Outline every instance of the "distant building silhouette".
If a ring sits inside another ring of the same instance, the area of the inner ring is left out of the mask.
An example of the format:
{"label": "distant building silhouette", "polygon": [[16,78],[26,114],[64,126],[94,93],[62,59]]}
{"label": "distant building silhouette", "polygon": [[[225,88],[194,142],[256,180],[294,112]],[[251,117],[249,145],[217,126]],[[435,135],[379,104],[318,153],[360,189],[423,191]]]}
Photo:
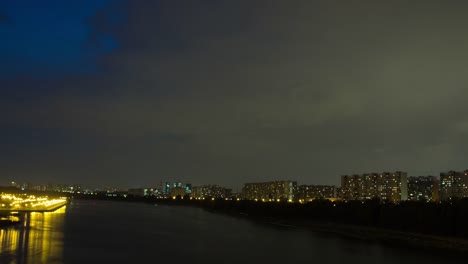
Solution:
{"label": "distant building silhouette", "polygon": [[162,188],[161,193],[164,195],[169,195],[170,193],[171,188],[171,184],[168,182],[164,182]]}
{"label": "distant building silhouette", "polygon": [[463,172],[451,171],[444,173],[440,173],[440,196],[441,200],[448,200],[454,198],[459,198],[468,197],[468,169]]}
{"label": "distant building silhouette", "polygon": [[177,182],[160,182],[160,184],[159,191],[162,197],[173,197],[179,195],[183,196],[191,193],[192,185],[189,183],[185,184],[179,181],[175,181]]}
{"label": "distant building silhouette", "polygon": [[439,180],[434,176],[413,176],[408,178],[408,200],[415,201],[433,201],[435,202],[440,200],[439,193]]}
{"label": "distant building silhouette", "polygon": [[343,199],[348,200],[363,200],[375,198],[379,198],[383,201],[387,201],[395,203],[405,200],[407,200],[408,195],[407,174],[406,172],[397,171],[392,173],[388,172],[378,173],[372,173],[357,175],[345,175],[341,177],[341,194]]}
{"label": "distant building silhouette", "polygon": [[185,193],[187,194],[191,194],[192,190],[192,184],[185,184]]}
{"label": "distant building silhouette", "polygon": [[231,196],[232,194],[232,189],[225,188],[217,185],[203,185],[201,186],[196,186],[192,187],[192,192],[191,196],[195,198],[205,198],[209,197],[214,198],[226,198]]}
{"label": "distant building silhouette", "polygon": [[321,199],[336,198],[337,196],[337,190],[336,186],[328,185],[300,185],[298,188],[298,192],[297,194],[299,201],[306,202],[311,201],[315,199]]}
{"label": "distant building silhouette", "polygon": [[278,181],[255,183],[245,183],[242,191],[242,195],[244,199],[253,200],[257,199],[258,200],[266,201],[283,200],[293,201],[297,200],[297,181]]}
{"label": "distant building silhouette", "polygon": [[142,197],[149,196],[153,195],[156,190],[157,189],[149,188],[131,188],[133,189],[128,189],[128,194],[133,196]]}
{"label": "distant building silhouette", "polygon": [[186,193],[186,191],[185,187],[175,187],[170,190],[170,196],[173,197],[178,197],[176,196],[184,197]]}

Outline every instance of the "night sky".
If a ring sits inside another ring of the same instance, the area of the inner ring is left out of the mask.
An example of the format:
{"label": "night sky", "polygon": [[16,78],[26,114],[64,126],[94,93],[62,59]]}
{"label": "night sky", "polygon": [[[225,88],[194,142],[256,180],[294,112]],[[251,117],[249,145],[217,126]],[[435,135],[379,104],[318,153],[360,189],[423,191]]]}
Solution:
{"label": "night sky", "polygon": [[468,3],[464,1],[286,1],[282,0],[206,1],[83,0],[77,1],[0,0],[0,185],[12,181],[40,183],[80,183],[84,185],[112,185],[120,187],[156,186],[162,180],[178,180],[196,185],[214,183],[237,189],[245,182],[292,179],[302,184],[338,184],[341,174],[403,170],[412,175],[437,175],[441,171],[467,169],[468,137]]}

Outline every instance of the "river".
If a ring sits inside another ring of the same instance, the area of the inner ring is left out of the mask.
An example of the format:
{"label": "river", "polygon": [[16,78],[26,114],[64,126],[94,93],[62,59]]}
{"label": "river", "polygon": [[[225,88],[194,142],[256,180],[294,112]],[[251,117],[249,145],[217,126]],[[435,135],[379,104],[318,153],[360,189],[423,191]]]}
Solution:
{"label": "river", "polygon": [[31,213],[25,216],[22,226],[0,229],[0,263],[164,263],[320,263],[345,263],[349,264],[404,263],[446,264],[463,262],[463,258],[456,256],[436,254],[431,250],[424,251],[407,249],[403,247],[397,248],[339,237],[331,235],[319,234],[299,229],[278,227],[205,211],[199,208],[170,206],[155,206],[147,204],[101,201],[74,201],[54,212],[40,213]]}

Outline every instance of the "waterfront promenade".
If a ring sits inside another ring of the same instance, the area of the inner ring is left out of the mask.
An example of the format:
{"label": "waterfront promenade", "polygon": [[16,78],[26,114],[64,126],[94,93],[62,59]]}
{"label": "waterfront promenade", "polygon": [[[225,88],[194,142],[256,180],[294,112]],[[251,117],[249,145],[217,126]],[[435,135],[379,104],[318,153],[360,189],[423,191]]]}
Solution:
{"label": "waterfront promenade", "polygon": [[28,196],[23,195],[3,194],[2,193],[0,203],[0,213],[23,212],[47,212],[54,211],[68,203],[68,199],[64,197],[58,198],[50,198],[46,196],[38,197],[32,195]]}

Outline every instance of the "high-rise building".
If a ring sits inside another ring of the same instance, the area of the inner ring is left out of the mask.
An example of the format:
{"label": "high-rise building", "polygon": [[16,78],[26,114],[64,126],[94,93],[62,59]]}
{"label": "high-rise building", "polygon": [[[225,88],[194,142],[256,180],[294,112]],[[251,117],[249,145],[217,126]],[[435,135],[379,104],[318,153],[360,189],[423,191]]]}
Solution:
{"label": "high-rise building", "polygon": [[468,169],[463,172],[450,171],[446,173],[440,173],[440,196],[441,200],[447,200],[453,198],[459,198],[468,197]]}
{"label": "high-rise building", "polygon": [[417,177],[413,176],[408,178],[408,200],[415,201],[439,201],[439,180],[434,176],[419,176]]}
{"label": "high-rise building", "polygon": [[133,196],[144,197],[154,195],[154,193],[155,189],[151,188],[135,188],[133,189],[128,189],[128,194]]}
{"label": "high-rise building", "polygon": [[252,200],[273,201],[278,199],[283,200],[293,201],[297,200],[297,182],[288,180],[286,181],[278,181],[255,183],[246,183],[242,190],[242,195],[244,199]]}
{"label": "high-rise building", "polygon": [[[171,197],[175,196],[172,194],[176,193],[179,195],[183,192],[179,190],[180,188],[184,189],[184,196],[185,194],[189,194],[191,193],[192,185],[190,184],[184,184],[183,182],[178,181],[174,182],[160,182],[159,187],[159,194],[165,197]],[[178,188],[177,191],[172,192],[172,189],[176,189],[174,188]]]}
{"label": "high-rise building", "polygon": [[397,203],[403,200],[407,200],[408,195],[407,176],[406,172],[397,171],[392,173],[388,172],[380,173],[373,173],[357,175],[345,175],[341,177],[341,194],[343,199],[350,200],[362,200],[376,198],[386,201]]}
{"label": "high-rise building", "polygon": [[321,199],[336,198],[337,196],[337,190],[336,186],[328,185],[300,185],[298,188],[298,199],[305,202],[314,200],[315,199]]}
{"label": "high-rise building", "polygon": [[183,187],[175,187],[171,189],[170,194],[171,197],[178,197],[176,196],[184,197],[186,193],[186,189]]}
{"label": "high-rise building", "polygon": [[192,184],[185,184],[185,190],[186,194],[191,194],[192,190]]}
{"label": "high-rise building", "polygon": [[191,192],[191,196],[195,198],[205,198],[209,197],[214,198],[226,198],[231,196],[232,192],[232,190],[216,185],[204,185],[200,186],[196,186],[192,187]]}
{"label": "high-rise building", "polygon": [[170,193],[171,188],[171,184],[168,182],[164,182],[163,185],[162,190],[162,194],[165,195],[169,195]]}

